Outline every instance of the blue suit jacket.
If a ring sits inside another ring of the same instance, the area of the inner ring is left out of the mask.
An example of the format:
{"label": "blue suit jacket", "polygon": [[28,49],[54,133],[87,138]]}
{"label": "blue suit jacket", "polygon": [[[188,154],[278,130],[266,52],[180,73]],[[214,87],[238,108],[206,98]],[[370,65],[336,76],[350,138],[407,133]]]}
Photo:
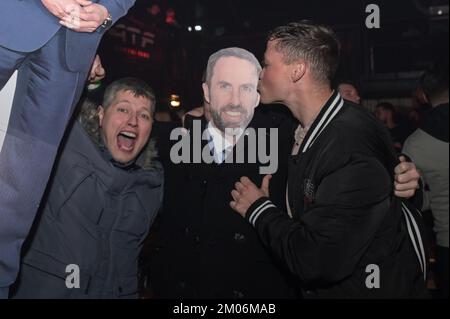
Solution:
{"label": "blue suit jacket", "polygon": [[[42,4],[40,0],[0,0],[0,45],[11,50],[22,52],[32,52],[44,46],[56,33],[62,27],[59,23],[59,19],[51,14]],[[103,32],[99,29],[97,32],[89,33],[78,33],[67,29],[65,54],[66,62],[70,70],[75,71],[85,70],[91,64]],[[112,17],[114,22],[127,13],[128,9],[134,4],[135,0],[90,0],[101,4],[107,8]]]}

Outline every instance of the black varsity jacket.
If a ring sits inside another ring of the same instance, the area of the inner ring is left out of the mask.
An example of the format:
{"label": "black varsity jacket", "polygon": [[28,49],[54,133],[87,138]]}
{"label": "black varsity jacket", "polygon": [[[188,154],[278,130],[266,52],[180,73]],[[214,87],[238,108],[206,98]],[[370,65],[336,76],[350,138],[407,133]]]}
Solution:
{"label": "black varsity jacket", "polygon": [[343,100],[336,91],[326,103],[305,137],[298,154],[290,157],[288,189],[292,218],[278,208],[267,198],[258,199],[246,212],[246,218],[256,229],[262,240],[289,268],[300,280],[305,298],[428,298],[425,285],[427,255],[420,212],[408,203],[401,200],[393,195],[393,171],[398,162],[387,131],[371,114],[360,106]]}

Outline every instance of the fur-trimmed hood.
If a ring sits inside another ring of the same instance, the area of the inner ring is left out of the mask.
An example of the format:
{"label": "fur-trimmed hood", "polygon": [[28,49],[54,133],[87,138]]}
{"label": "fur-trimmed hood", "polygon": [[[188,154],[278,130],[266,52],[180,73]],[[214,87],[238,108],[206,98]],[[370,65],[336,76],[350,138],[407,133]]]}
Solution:
{"label": "fur-trimmed hood", "polygon": [[[82,103],[79,115],[77,119],[86,132],[89,136],[94,144],[98,146],[101,144],[100,131],[98,115],[97,106],[96,104],[88,100]],[[143,149],[137,159],[136,163],[145,170],[155,169],[155,159],[158,155],[155,140],[150,139],[147,144]]]}

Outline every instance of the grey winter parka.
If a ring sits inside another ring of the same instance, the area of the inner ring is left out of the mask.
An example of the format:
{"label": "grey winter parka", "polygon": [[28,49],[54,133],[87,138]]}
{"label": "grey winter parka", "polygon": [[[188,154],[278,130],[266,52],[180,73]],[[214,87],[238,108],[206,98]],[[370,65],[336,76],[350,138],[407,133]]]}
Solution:
{"label": "grey winter parka", "polygon": [[127,171],[114,166],[102,156],[98,143],[98,129],[95,119],[89,119],[83,128],[78,122],[74,123],[59,159],[38,216],[25,249],[19,277],[13,297],[20,298],[137,298],[138,276],[138,258],[144,240],[161,204],[163,192],[163,170],[161,164],[153,160],[156,154],[153,143],[149,143],[137,160],[138,169]]}

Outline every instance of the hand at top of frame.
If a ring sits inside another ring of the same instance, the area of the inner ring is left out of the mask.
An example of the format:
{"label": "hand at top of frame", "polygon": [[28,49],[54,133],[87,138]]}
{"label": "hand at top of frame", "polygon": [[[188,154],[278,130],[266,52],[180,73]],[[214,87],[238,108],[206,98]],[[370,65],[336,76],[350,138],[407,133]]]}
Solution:
{"label": "hand at top of frame", "polygon": [[83,6],[87,6],[92,4],[92,2],[87,0],[41,0],[42,3],[47,10],[55,16],[62,19],[68,16],[73,12],[82,10]]}
{"label": "hand at top of frame", "polygon": [[96,31],[104,22],[108,18],[109,14],[107,8],[102,5],[95,3],[91,3],[87,5],[82,4],[90,1],[84,0],[76,0],[81,6],[79,9],[71,11],[71,13],[61,18],[60,24],[74,31],[79,32],[84,32],[91,33]]}

